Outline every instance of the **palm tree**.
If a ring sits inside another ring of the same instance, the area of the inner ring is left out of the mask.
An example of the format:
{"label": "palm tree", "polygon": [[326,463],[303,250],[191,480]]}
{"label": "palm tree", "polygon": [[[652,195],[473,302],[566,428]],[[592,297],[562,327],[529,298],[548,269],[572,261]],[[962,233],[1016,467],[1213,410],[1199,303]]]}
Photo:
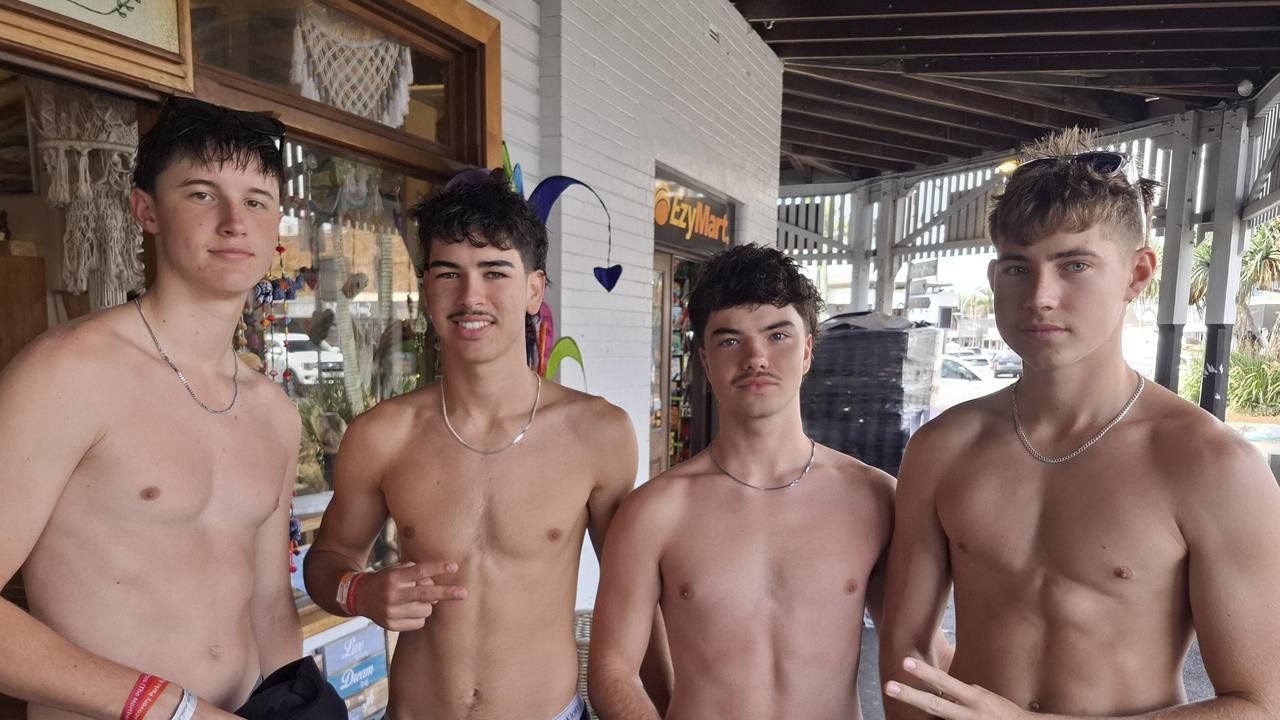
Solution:
{"label": "palm tree", "polygon": [[[1255,291],[1280,288],[1280,221],[1272,221],[1254,229],[1248,246],[1241,259],[1240,286],[1235,298],[1237,320],[1234,331],[1235,339],[1242,348],[1258,350],[1259,334],[1248,305],[1248,300]],[[1200,307],[1204,305],[1209,281],[1213,238],[1210,232],[1203,241],[1195,246],[1193,253],[1190,282],[1190,302]],[[1280,321],[1270,332],[1269,351],[1274,354],[1280,349]]]}

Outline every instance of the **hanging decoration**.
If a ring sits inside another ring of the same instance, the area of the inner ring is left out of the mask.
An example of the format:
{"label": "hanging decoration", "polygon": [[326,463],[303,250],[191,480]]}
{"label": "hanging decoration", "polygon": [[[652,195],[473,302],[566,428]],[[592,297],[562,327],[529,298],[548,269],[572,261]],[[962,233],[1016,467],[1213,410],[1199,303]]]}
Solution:
{"label": "hanging decoration", "polygon": [[298,86],[303,96],[391,127],[400,128],[409,112],[410,88],[413,82],[412,54],[409,47],[347,18],[339,12],[321,6],[317,3],[309,3],[299,11],[298,23],[294,30],[291,81]]}
{"label": "hanging decoration", "polygon": [[564,191],[575,185],[580,185],[594,195],[605,212],[607,225],[607,249],[605,265],[593,268],[594,276],[607,292],[612,292],[622,274],[622,265],[611,263],[612,236],[611,231],[611,216],[603,200],[592,187],[577,179],[560,175],[548,177],[539,182],[530,196],[529,201],[545,225],[548,220],[552,206]]}
{"label": "hanging decoration", "polygon": [[142,236],[132,217],[128,201],[138,138],[135,103],[55,82],[28,78],[26,84],[31,123],[36,132],[36,143],[49,183],[46,196],[51,207],[65,208],[66,226],[63,238],[63,288],[74,293],[89,292],[91,309],[97,310],[124,302],[127,292],[143,285]]}
{"label": "hanging decoration", "polygon": [[[583,370],[585,387],[585,366],[579,346],[571,337],[556,338],[554,318],[549,307],[544,302],[533,319],[526,339],[527,359],[531,368],[540,375],[549,379],[558,373],[561,363],[566,359],[574,360]],[[608,246],[605,266],[593,269],[596,279],[608,292],[613,290],[622,272],[622,265],[611,265],[612,227],[609,211],[600,195],[588,184],[569,176],[556,175],[544,179],[535,187],[528,199],[536,214],[545,225],[549,218],[551,208],[564,191],[575,185],[583,186],[596,197],[606,215]],[[523,175],[520,164],[512,164],[505,141],[502,145],[503,171],[511,183],[512,191],[523,197]],[[458,185],[481,182],[490,177],[493,172],[484,168],[473,168],[458,173],[446,184],[445,189]]]}

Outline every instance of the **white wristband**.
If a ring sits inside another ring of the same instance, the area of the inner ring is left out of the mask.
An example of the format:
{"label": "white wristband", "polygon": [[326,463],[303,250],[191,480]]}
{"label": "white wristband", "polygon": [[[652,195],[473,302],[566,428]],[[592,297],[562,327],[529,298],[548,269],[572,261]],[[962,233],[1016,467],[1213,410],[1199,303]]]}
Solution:
{"label": "white wristband", "polygon": [[170,720],[190,720],[194,717],[198,704],[198,700],[197,696],[184,688],[182,698],[178,706]]}

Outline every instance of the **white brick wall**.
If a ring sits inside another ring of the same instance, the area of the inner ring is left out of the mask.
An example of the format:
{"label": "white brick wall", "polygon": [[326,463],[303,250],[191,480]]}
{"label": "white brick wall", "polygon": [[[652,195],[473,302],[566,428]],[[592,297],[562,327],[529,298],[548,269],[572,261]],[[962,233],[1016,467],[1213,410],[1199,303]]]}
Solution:
{"label": "white brick wall", "polygon": [[[636,482],[647,480],[651,355],[653,229],[652,184],[659,163],[738,202],[736,241],[774,244],[783,65],[726,0],[654,0],[644,3],[610,0],[498,0],[473,2],[502,22],[504,133],[514,161],[523,165],[528,191],[540,177],[563,173],[591,184],[607,203],[613,220],[613,262],[624,266],[621,282],[608,294],[594,279],[592,269],[605,264],[606,230],[604,214],[586,190],[570,188],[552,213],[548,270],[556,285],[547,293],[560,333],[574,337],[584,352],[587,389],[626,409],[636,427],[641,459]],[[587,550],[580,583],[579,607],[592,605],[597,573]],[[580,386],[579,372],[570,368],[561,379],[569,386]]]}

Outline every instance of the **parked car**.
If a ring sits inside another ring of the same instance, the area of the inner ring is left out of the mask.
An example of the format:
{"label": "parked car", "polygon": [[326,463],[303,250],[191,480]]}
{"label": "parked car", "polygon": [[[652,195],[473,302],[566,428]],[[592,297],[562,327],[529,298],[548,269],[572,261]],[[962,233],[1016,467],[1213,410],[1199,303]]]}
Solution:
{"label": "parked car", "polygon": [[[343,370],[343,357],[341,352],[322,339],[318,346],[305,333],[277,333],[266,338],[266,350],[267,370],[276,372],[275,381],[284,384],[286,388],[315,385],[322,377],[339,377]],[[286,379],[283,374],[287,368],[290,372],[290,378]]]}
{"label": "parked car", "polygon": [[980,348],[966,347],[961,347],[953,351],[949,351],[945,354],[960,359],[972,366],[986,368],[991,366],[991,358]]}
{"label": "parked car", "polygon": [[1011,377],[1021,377],[1023,373],[1023,362],[1021,357],[1012,351],[1005,351],[996,355],[992,367],[994,377],[1001,377],[1007,375]]}
{"label": "parked car", "polygon": [[990,365],[976,365],[972,358],[948,354],[941,357],[932,406],[940,411],[969,400],[991,393],[999,387],[993,380]]}

